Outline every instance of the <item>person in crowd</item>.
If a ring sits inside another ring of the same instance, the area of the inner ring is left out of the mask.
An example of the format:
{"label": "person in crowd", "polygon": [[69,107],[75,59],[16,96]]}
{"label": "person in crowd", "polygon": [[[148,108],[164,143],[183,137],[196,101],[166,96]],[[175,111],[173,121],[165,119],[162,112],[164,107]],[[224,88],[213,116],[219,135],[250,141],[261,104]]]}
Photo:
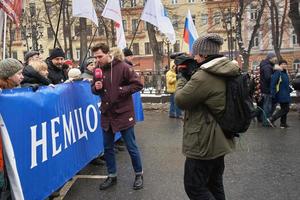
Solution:
{"label": "person in crowd", "polygon": [[133,53],[130,49],[126,47],[126,48],[123,49],[123,51],[125,58],[125,62],[131,67],[135,66],[133,64],[133,57],[134,59]]}
{"label": "person in crowd", "polygon": [[84,71],[81,76],[84,79],[91,81],[93,80],[93,72],[95,68],[95,58],[91,57],[87,58],[83,64]]}
{"label": "person in crowd", "polygon": [[263,126],[268,127],[270,126],[267,120],[272,114],[273,110],[273,105],[271,91],[271,77],[273,73],[273,69],[275,64],[277,63],[277,59],[275,53],[271,52],[270,51],[267,55],[266,59],[261,62],[260,65],[260,84],[262,96],[263,106],[263,110],[265,114],[265,117],[263,117]]}
{"label": "person in crowd", "polygon": [[25,54],[24,58],[24,62],[25,66],[29,64],[30,61],[41,60],[40,53],[37,51],[31,50],[33,51],[29,51]]}
{"label": "person in crowd", "polygon": [[223,183],[223,175],[225,167],[224,159],[225,155],[231,152],[235,145],[233,139],[227,139],[214,117],[220,117],[225,109],[226,97],[226,84],[224,78],[218,76],[234,76],[238,75],[240,70],[238,66],[219,53],[224,40],[217,34],[211,33],[201,37],[194,41],[192,51],[197,64],[196,71],[190,76],[188,72],[187,65],[178,65],[177,70],[177,88],[175,94],[175,102],[179,108],[185,111],[183,138],[183,153],[186,157],[184,171],[184,185],[186,193],[190,199],[208,199],[225,200],[225,195]]}
{"label": "person in crowd", "polygon": [[[20,87],[20,85],[23,79],[24,78],[22,74],[23,66],[18,60],[12,58],[8,58],[1,61],[0,62],[0,90],[5,89],[10,89]],[[6,171],[8,170],[4,162],[3,151],[3,147],[1,137],[1,132],[0,134],[0,199],[11,199],[11,197],[9,181]]]}
{"label": "person in crowd", "polygon": [[48,77],[51,81],[53,84],[57,84],[62,83],[67,80],[66,70],[67,70],[65,66],[62,64],[64,64],[65,54],[62,49],[58,48],[56,48],[51,51],[50,55],[46,60],[46,62],[48,66],[48,73],[49,71]]}
{"label": "person in crowd", "polygon": [[117,183],[117,173],[115,157],[114,144],[115,133],[120,131],[125,143],[131,159],[135,174],[135,179],[133,185],[133,189],[137,190],[143,188],[143,171],[141,158],[135,137],[134,129],[135,121],[133,101],[131,95],[136,92],[141,90],[143,86],[138,79],[137,75],[124,60],[124,56],[122,50],[118,48],[115,48],[110,51],[109,46],[102,44],[98,44],[92,48],[93,55],[96,59],[97,67],[101,68],[103,72],[103,79],[94,79],[91,85],[94,94],[100,95],[102,101],[100,109],[101,111],[101,126],[103,130],[104,154],[108,173],[108,177],[104,182],[100,184],[99,189],[102,190],[109,188]]}
{"label": "person in crowd", "polygon": [[288,74],[287,73],[287,66],[288,64],[286,60],[279,60],[279,65],[275,65],[274,72],[272,76],[271,83],[271,93],[272,97],[275,101],[275,103],[279,103],[280,105],[280,110],[276,111],[268,120],[270,126],[275,127],[275,121],[280,118],[280,128],[288,128],[287,119],[287,115],[289,111],[291,99],[290,93],[293,91],[290,86],[289,83],[290,83]]}
{"label": "person in crowd", "polygon": [[173,60],[170,64],[170,68],[166,74],[167,91],[170,95],[170,100],[169,117],[172,118],[183,118],[181,110],[176,106],[174,99],[174,95],[176,88],[176,74],[175,69],[176,67]]}
{"label": "person in crowd", "polygon": [[67,83],[67,82],[78,81],[83,80],[82,76],[81,78],[81,73],[80,69],[76,68],[73,68],[69,70],[68,73],[68,80],[64,81]]}
{"label": "person in crowd", "polygon": [[36,87],[44,85],[50,85],[51,83],[50,79],[48,79],[48,68],[47,64],[43,61],[37,60],[33,61],[29,61],[29,64],[25,66],[23,70],[23,74],[24,78],[21,84],[22,84],[22,87]]}

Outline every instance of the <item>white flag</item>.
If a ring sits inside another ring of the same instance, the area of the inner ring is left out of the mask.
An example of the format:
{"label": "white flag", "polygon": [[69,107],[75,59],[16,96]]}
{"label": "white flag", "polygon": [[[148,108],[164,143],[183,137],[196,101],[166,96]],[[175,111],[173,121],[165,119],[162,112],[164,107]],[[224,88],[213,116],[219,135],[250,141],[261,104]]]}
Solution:
{"label": "white flag", "polygon": [[174,29],[172,24],[163,5],[160,0],[148,0],[145,6],[142,14],[141,19],[150,23],[158,28],[160,32],[161,32],[166,35],[166,36],[172,45],[176,42],[176,38]]}
{"label": "white flag", "polygon": [[74,17],[83,17],[89,19],[94,22],[97,27],[98,27],[98,18],[95,11],[92,0],[73,0],[72,13]]}
{"label": "white flag", "polygon": [[113,20],[115,23],[116,32],[117,42],[117,46],[122,49],[126,47],[126,42],[125,35],[123,27],[121,11],[120,4],[119,0],[108,0],[102,13],[102,16],[109,19]]}

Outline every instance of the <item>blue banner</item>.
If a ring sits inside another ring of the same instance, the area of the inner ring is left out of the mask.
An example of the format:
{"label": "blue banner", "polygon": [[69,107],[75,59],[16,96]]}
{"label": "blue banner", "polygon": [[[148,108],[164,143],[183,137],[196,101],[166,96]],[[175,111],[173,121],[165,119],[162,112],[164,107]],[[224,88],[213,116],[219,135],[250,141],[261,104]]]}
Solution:
{"label": "blue banner", "polygon": [[[54,88],[48,87],[44,87],[34,92],[27,88],[23,88],[10,90],[4,90],[0,96],[0,119],[1,131],[5,152],[6,166],[8,169],[9,177],[13,188],[13,192],[16,199],[44,199],[70,179],[103,150],[102,131],[100,125],[100,113],[98,108],[99,98],[91,93],[90,84],[87,82],[75,82],[77,83],[60,84]],[[143,120],[143,113],[139,93],[133,95],[137,121]]]}

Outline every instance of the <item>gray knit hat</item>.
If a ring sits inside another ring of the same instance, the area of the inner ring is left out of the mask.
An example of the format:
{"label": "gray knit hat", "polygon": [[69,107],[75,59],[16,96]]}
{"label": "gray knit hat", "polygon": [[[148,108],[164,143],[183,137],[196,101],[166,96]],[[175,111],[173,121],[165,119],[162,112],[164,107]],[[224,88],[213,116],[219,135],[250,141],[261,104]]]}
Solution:
{"label": "gray knit hat", "polygon": [[24,59],[25,63],[28,64],[28,62],[29,58],[35,56],[33,55],[37,55],[41,54],[37,51],[31,50],[33,51],[29,51],[25,54]]}
{"label": "gray knit hat", "polygon": [[192,47],[193,55],[214,55],[219,54],[220,49],[223,43],[223,38],[218,35],[219,34],[213,33],[211,33],[204,36],[198,38],[193,44],[193,49]]}
{"label": "gray knit hat", "polygon": [[23,69],[23,65],[17,60],[13,58],[8,58],[1,61],[0,62],[0,79],[6,79],[12,76],[18,72],[19,71]]}

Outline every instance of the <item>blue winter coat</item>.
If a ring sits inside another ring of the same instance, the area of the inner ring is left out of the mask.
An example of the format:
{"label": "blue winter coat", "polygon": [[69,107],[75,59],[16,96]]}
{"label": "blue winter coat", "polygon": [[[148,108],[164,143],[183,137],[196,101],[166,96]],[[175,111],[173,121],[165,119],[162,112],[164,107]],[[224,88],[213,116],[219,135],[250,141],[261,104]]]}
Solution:
{"label": "blue winter coat", "polygon": [[270,62],[270,61],[266,59],[267,60],[263,60],[260,64],[260,85],[261,93],[265,94],[269,94],[271,93],[270,88],[271,81],[271,77],[273,73],[273,70],[274,64]]}
{"label": "blue winter coat", "polygon": [[[291,94],[292,90],[289,85],[289,78],[287,73],[286,70],[280,71],[282,70],[275,70],[275,71],[272,76],[271,81],[271,93],[276,103],[290,103],[291,101],[290,92]],[[279,83],[279,87],[277,86]],[[280,79],[281,76],[281,81]]]}

